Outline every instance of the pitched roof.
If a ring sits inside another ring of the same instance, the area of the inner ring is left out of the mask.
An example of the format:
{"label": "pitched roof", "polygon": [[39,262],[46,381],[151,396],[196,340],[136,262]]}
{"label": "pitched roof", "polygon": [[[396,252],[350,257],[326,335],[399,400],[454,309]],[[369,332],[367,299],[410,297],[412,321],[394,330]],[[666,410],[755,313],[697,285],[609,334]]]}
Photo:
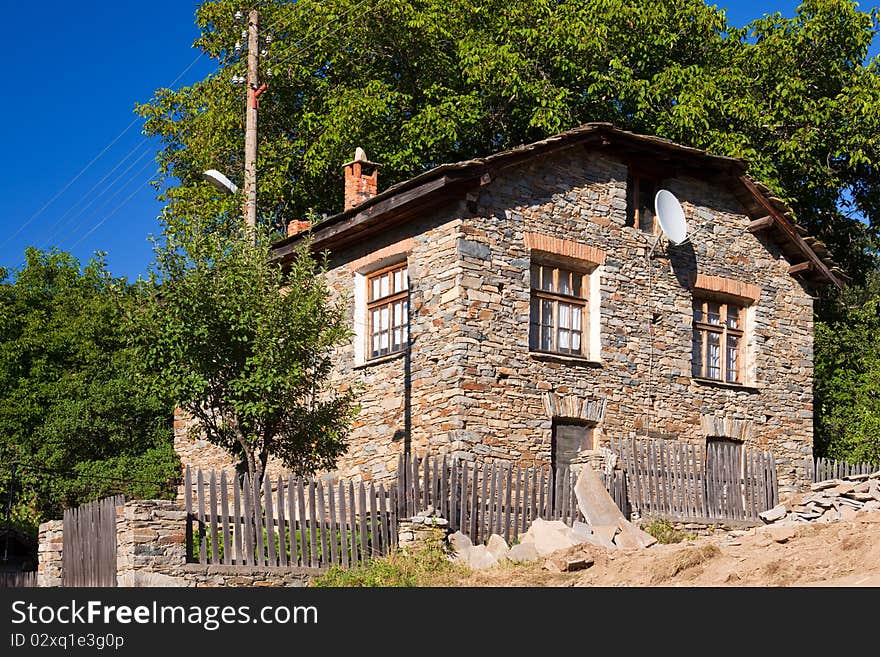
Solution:
{"label": "pitched roof", "polygon": [[[663,166],[703,177],[716,176],[731,184],[734,193],[753,220],[748,228],[750,232],[764,232],[776,243],[792,264],[789,272],[815,282],[831,283],[841,288],[843,274],[830,258],[824,244],[806,235],[806,231],[794,223],[792,210],[764,185],[745,174],[747,163],[742,159],[711,154],[701,149],[685,146],[663,138],[621,130],[608,123],[588,123],[545,139],[486,156],[438,166],[390,187],[359,205],[315,223],[310,230],[316,250],[338,248],[405,221],[451,200],[463,198],[467,192],[489,182],[499,170],[548,153],[581,144],[588,144],[627,156],[648,156]],[[305,233],[300,233],[273,244],[274,255],[283,260],[289,256]]]}

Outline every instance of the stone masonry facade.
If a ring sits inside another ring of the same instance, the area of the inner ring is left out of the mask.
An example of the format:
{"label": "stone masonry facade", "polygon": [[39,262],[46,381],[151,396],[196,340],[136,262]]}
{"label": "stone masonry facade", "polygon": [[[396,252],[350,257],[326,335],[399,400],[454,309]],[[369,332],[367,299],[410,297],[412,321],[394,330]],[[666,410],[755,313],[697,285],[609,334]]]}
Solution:
{"label": "stone masonry facade", "polygon": [[[676,247],[662,239],[649,256],[655,236],[627,225],[627,162],[611,153],[576,145],[502,167],[474,191],[426,213],[332,252],[328,282],[334,293],[348,299],[348,319],[357,334],[351,344],[339,349],[333,383],[358,389],[362,408],[350,438],[350,447],[333,474],[356,480],[387,480],[395,476],[397,457],[403,451],[513,460],[527,466],[550,462],[553,419],[583,420],[593,424],[597,448],[612,438],[651,435],[704,444],[711,432],[775,454],[782,492],[805,480],[804,458],[812,453],[813,298],[802,282],[788,273],[790,265],[776,243],[760,233],[747,232],[751,219],[728,185],[682,174],[662,180],[662,186],[675,194],[684,208],[692,239]],[[576,263],[589,271],[589,355],[580,358],[530,352],[530,266],[547,258]],[[695,294],[720,295],[745,307],[744,379],[741,385],[701,380],[691,376],[692,300]],[[403,261],[408,264],[410,350],[365,362],[363,279],[374,270]]]}

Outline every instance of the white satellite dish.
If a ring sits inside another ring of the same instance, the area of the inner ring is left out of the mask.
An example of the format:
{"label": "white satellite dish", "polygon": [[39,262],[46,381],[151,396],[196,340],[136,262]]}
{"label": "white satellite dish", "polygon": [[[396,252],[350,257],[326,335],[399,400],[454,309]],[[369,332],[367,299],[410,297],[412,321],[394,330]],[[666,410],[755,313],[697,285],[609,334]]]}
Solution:
{"label": "white satellite dish", "polygon": [[665,189],[660,189],[655,196],[655,213],[663,233],[673,245],[678,245],[687,240],[688,228],[682,206],[674,194]]}
{"label": "white satellite dish", "polygon": [[234,194],[238,191],[238,187],[233,183],[224,175],[218,171],[213,169],[202,172],[202,177],[221,191]]}

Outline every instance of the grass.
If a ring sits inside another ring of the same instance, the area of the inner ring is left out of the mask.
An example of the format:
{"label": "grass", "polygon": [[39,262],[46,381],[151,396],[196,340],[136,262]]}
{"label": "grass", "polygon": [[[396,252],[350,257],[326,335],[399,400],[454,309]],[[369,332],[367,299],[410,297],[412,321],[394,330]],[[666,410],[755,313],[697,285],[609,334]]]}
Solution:
{"label": "grass", "polygon": [[642,529],[655,538],[662,544],[671,544],[691,540],[698,538],[695,534],[676,529],[672,523],[667,518],[654,518]]}
{"label": "grass", "polygon": [[449,560],[442,549],[435,547],[408,554],[398,551],[383,557],[370,560],[353,568],[344,569],[338,566],[333,566],[325,573],[313,579],[309,586],[318,587],[437,587],[456,586],[463,575],[467,574],[467,570]]}
{"label": "grass", "polygon": [[[305,528],[305,540],[303,542],[299,527],[295,529],[291,546],[291,531],[288,525],[285,529],[285,535],[283,540],[276,529],[274,533],[274,542],[276,553],[280,555],[282,549],[291,563],[296,563],[298,559],[302,560],[305,552],[304,562],[308,562],[309,558],[311,539],[311,528]],[[335,539],[337,550],[341,553],[342,547],[342,532],[338,527],[334,535],[327,530],[323,531],[319,528],[315,528],[316,555],[318,559],[325,562],[329,560],[332,553],[328,544]],[[222,531],[218,531],[218,538],[217,545],[212,545],[210,538],[210,527],[205,525],[206,557],[209,561],[213,557],[215,550],[219,559],[223,557],[225,550]],[[201,554],[201,538],[198,525],[195,521],[193,525],[191,554],[193,561],[199,561]],[[347,552],[350,552],[352,540],[356,541],[360,551],[360,534],[345,528]],[[268,546],[269,542],[267,530],[263,526],[262,531],[264,554],[268,554]],[[327,555],[322,554],[322,539],[328,543]],[[371,541],[372,535],[371,531],[367,531],[367,542]],[[245,549],[245,541],[242,537],[242,549]],[[291,557],[291,547],[295,555]],[[254,545],[256,549],[256,542],[254,538]]]}

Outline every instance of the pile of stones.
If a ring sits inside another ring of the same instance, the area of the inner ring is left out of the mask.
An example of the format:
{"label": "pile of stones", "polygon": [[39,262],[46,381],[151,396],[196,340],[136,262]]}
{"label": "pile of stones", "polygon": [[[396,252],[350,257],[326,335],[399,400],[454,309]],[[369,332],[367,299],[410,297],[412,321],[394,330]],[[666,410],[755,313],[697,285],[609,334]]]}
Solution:
{"label": "pile of stones", "polygon": [[872,473],[846,476],[842,479],[832,479],[812,484],[810,492],[795,494],[775,507],[758,515],[765,523],[777,523],[788,524],[814,522],[830,522],[840,520],[854,520],[859,512],[867,512],[880,511],[880,471]]}

